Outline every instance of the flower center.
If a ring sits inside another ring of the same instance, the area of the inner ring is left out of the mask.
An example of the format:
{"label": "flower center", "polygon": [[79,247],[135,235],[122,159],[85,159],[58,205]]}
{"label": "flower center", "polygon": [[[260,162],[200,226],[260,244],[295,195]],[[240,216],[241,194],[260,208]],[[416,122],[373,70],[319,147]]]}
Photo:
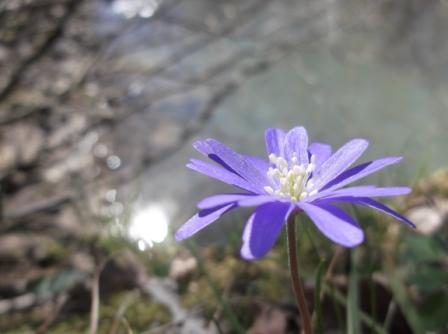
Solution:
{"label": "flower center", "polygon": [[299,201],[318,192],[312,189],[313,186],[312,181],[308,179],[315,168],[315,155],[311,156],[309,165],[307,166],[300,165],[296,155],[294,154],[289,163],[282,157],[278,157],[274,154],[270,154],[269,159],[273,167],[270,167],[267,174],[273,186],[265,186],[264,189],[268,194],[277,196],[283,198],[287,198],[293,201]]}

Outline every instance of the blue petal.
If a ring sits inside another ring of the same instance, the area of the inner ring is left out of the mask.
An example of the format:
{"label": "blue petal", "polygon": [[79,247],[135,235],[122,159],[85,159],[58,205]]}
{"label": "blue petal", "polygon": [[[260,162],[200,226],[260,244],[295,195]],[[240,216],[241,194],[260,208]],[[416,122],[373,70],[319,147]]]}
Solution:
{"label": "blue petal", "polygon": [[319,190],[325,185],[338,176],[345,170],[355,161],[359,158],[368,146],[368,142],[363,139],[353,139],[344,145],[338,150],[317,169],[315,173],[313,173],[312,181],[315,189]]}
{"label": "blue petal", "polygon": [[290,203],[289,201],[285,200],[280,200],[279,198],[269,195],[261,195],[257,196],[252,196],[240,199],[237,203],[239,207],[240,206],[245,207],[256,206],[272,202],[275,202]]}
{"label": "blue petal", "polygon": [[224,169],[212,164],[196,159],[192,159],[186,166],[191,169],[198,172],[215,179],[228,184],[235,186],[253,193],[259,192],[258,188],[255,187],[251,184],[242,178],[238,175],[228,170]]}
{"label": "blue petal", "polygon": [[238,173],[218,157],[209,144],[206,140],[197,140],[192,143],[193,147],[200,153],[214,161],[229,171],[238,175]]}
{"label": "blue petal", "polygon": [[315,159],[316,170],[319,169],[323,162],[325,162],[331,156],[332,150],[331,146],[330,145],[316,142],[311,144],[310,145],[308,149],[310,155],[314,155],[316,160]]}
{"label": "blue petal", "polygon": [[254,167],[258,169],[261,173],[266,174],[269,168],[269,162],[259,157],[254,156],[250,156],[244,155],[245,159],[247,159]]}
{"label": "blue petal", "polygon": [[411,221],[397,212],[391,209],[385,205],[377,201],[370,198],[357,197],[343,196],[345,197],[329,198],[327,202],[347,202],[367,206],[380,211],[406,224],[414,228],[417,227]]}
{"label": "blue petal", "polygon": [[296,155],[300,165],[307,167],[309,161],[308,152],[308,137],[306,129],[303,127],[296,127],[291,130],[286,134],[285,143],[285,154],[286,160],[290,161],[294,154]]}
{"label": "blue petal", "polygon": [[367,176],[387,166],[400,162],[403,159],[400,157],[387,157],[367,162],[356,166],[342,173],[323,187],[322,190],[332,190],[340,188],[348,184],[358,180]]}
{"label": "blue petal", "polygon": [[258,170],[258,168],[253,165],[250,160],[246,158],[242,155],[234,151],[230,148],[216,140],[212,139],[207,139],[207,143],[208,143],[210,147],[217,156],[222,161],[239,175],[246,180],[260,191],[263,191],[264,186],[270,183],[267,178],[267,175]]}
{"label": "blue petal", "polygon": [[284,149],[285,133],[283,130],[275,128],[268,128],[265,132],[265,140],[267,153],[268,155],[272,154],[283,157],[284,155]]}
{"label": "blue petal", "polygon": [[364,233],[357,223],[348,215],[345,212],[338,208],[325,203],[315,204],[300,202],[296,205],[304,210],[320,231],[331,240],[345,247],[353,247],[362,243],[364,239]]}
{"label": "blue petal", "polygon": [[327,199],[337,197],[343,197],[347,196],[356,197],[384,197],[405,195],[411,193],[412,189],[408,187],[379,187],[366,185],[364,186],[360,186],[350,187],[338,190],[330,191],[331,190],[321,192],[314,196],[309,198],[307,202],[313,201],[319,199]]}
{"label": "blue petal", "polygon": [[289,203],[284,203],[276,202],[263,205],[257,208],[251,216],[246,224],[243,234],[243,243],[241,251],[242,257],[248,260],[252,260],[263,257],[273,246],[278,237],[287,218],[290,213],[292,208]]}
{"label": "blue petal", "polygon": [[174,237],[178,240],[182,240],[187,238],[193,235],[202,229],[215,221],[219,218],[225,213],[236,207],[232,204],[216,209],[203,210],[191,218],[179,228]]}
{"label": "blue petal", "polygon": [[371,207],[393,217],[398,220],[414,228],[416,228],[416,226],[408,219],[397,212],[391,209],[385,205],[375,200],[368,198],[357,198],[356,203],[359,204]]}
{"label": "blue petal", "polygon": [[246,194],[216,194],[218,195],[213,195],[205,198],[198,202],[197,207],[202,210],[203,209],[209,209],[238,202],[240,200],[248,198],[259,197],[254,195]]}

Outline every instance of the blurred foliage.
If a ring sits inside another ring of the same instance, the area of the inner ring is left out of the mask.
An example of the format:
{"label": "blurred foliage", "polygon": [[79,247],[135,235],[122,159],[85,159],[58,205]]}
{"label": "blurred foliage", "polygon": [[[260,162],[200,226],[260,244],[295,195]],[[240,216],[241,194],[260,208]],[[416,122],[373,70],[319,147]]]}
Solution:
{"label": "blurred foliage", "polygon": [[[365,229],[367,238],[363,246],[351,251],[339,248],[324,238],[307,218],[298,219],[298,244],[301,273],[305,280],[309,304],[316,305],[317,329],[321,334],[331,330],[346,330],[353,333],[365,332],[367,328],[374,333],[398,332],[405,333],[443,332],[447,327],[446,311],[448,307],[448,273],[447,269],[448,247],[445,228],[432,235],[419,234],[372,210],[347,207]],[[252,262],[243,261],[239,255],[241,230],[234,230],[224,243],[203,248],[195,245],[194,240],[181,244],[166,242],[141,252],[135,243],[119,234],[85,240],[89,244],[97,262],[109,258],[125,272],[129,264],[126,257],[120,258],[119,254],[131,251],[150,277],[170,278],[174,258],[181,256],[195,257],[198,265],[185,275],[175,278],[182,306],[187,310],[196,310],[206,322],[218,324],[223,332],[242,332],[251,327],[263,306],[267,304],[283,310],[287,317],[297,317],[290,286],[284,235],[266,258]],[[167,308],[135,287],[124,287],[101,296],[98,333],[109,333],[113,327],[120,333],[127,328],[137,333],[150,329],[161,332],[172,322],[172,316]],[[59,271],[31,280],[26,289],[40,299],[64,293],[88,279],[87,273],[63,265]],[[45,304],[41,307],[0,317],[0,327],[6,333],[32,333],[55,306]],[[89,291],[83,289],[87,301],[81,309],[67,307],[50,328],[49,333],[76,333],[86,331],[89,323]],[[63,247],[53,245],[49,257],[60,267],[70,253]],[[406,203],[396,203],[396,208],[401,211],[406,210]],[[319,295],[321,291],[325,294],[322,300]],[[414,196],[422,196],[419,190]]]}
{"label": "blurred foliage", "polygon": [[[300,219],[298,244],[300,255],[300,265],[312,305],[312,286],[316,286],[314,301],[323,320],[319,320],[319,332],[325,332],[331,328],[345,328],[340,309],[335,312],[335,305],[345,306],[348,318],[347,331],[357,333],[369,326],[375,332],[382,333],[386,314],[393,310],[386,326],[393,330],[399,320],[412,327],[412,332],[441,332],[447,327],[446,310],[448,306],[448,274],[447,270],[448,246],[443,232],[433,235],[421,235],[407,229],[371,210],[360,208],[349,208],[366,230],[367,238],[363,246],[353,251],[338,249],[323,237],[308,219]],[[139,251],[134,242],[120,236],[95,239],[95,252],[103,258],[131,249],[150,276],[169,277],[173,259],[180,254],[194,254],[200,265],[188,275],[177,279],[179,296],[185,309],[199,311],[206,321],[224,324],[222,328],[250,328],[262,303],[294,306],[290,285],[284,236],[266,258],[253,262],[245,262],[239,257],[240,231],[234,231],[229,237],[227,243],[199,249],[193,242],[177,245],[170,243],[162,244],[143,252]],[[123,329],[126,322],[135,333],[170,323],[171,315],[165,307],[135,290],[118,291],[101,299],[99,322],[99,333],[109,333],[111,326]],[[61,293],[71,286],[86,279],[86,274],[73,269],[65,269],[32,281],[26,289],[36,295],[43,297]],[[51,327],[51,333],[73,333],[87,330],[89,313],[88,308],[83,312],[68,312]],[[13,314],[10,318],[0,317],[1,328],[14,324],[14,330],[10,329],[7,333],[28,333],[42,321],[36,308],[30,312]],[[50,253],[59,260],[68,254],[62,249],[53,247],[55,251]],[[330,261],[337,257],[329,277],[328,273]],[[318,298],[320,289],[326,293],[323,301]],[[396,302],[399,308],[391,307]]]}

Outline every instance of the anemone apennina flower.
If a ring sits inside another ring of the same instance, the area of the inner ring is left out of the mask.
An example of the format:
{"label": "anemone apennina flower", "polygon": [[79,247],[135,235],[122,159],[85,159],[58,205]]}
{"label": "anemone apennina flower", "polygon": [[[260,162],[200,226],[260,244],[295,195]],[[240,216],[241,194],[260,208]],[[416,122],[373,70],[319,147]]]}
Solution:
{"label": "anemone apennina flower", "polygon": [[238,193],[213,195],[205,198],[198,203],[199,212],[185,223],[176,233],[176,239],[181,240],[189,237],[218,219],[224,214],[238,207],[256,207],[245,226],[243,234],[242,257],[251,260],[262,257],[272,248],[289,216],[294,212],[303,211],[326,237],[338,244],[347,247],[353,247],[362,243],[364,239],[363,231],[356,221],[334,203],[353,203],[373,208],[413,227],[413,223],[403,216],[373,198],[403,195],[412,191],[407,187],[379,187],[371,185],[344,187],[387,166],[400,162],[401,157],[387,157],[363,163],[349,169],[368,147],[368,142],[363,139],[352,139],[333,153],[330,145],[321,143],[313,143],[309,145],[307,132],[304,127],[296,127],[286,133],[280,129],[266,129],[265,138],[268,160],[240,154],[215,139],[197,140],[193,145],[196,150],[215,162],[211,164],[194,158],[186,165],[191,169],[210,177],[241,189],[243,192]]}

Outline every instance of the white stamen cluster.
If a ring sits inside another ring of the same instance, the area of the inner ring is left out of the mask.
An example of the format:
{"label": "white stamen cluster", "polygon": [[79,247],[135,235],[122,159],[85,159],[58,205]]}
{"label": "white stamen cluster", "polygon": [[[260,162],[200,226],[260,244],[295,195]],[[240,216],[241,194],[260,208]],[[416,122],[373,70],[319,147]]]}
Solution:
{"label": "white stamen cluster", "polygon": [[277,196],[282,198],[286,198],[292,201],[299,201],[318,192],[313,189],[313,185],[311,180],[308,180],[310,175],[315,170],[315,155],[311,156],[308,166],[300,165],[296,155],[294,154],[289,164],[283,157],[278,157],[273,154],[269,154],[269,160],[274,167],[270,167],[267,174],[271,181],[273,186],[267,186],[263,188],[268,194]]}

